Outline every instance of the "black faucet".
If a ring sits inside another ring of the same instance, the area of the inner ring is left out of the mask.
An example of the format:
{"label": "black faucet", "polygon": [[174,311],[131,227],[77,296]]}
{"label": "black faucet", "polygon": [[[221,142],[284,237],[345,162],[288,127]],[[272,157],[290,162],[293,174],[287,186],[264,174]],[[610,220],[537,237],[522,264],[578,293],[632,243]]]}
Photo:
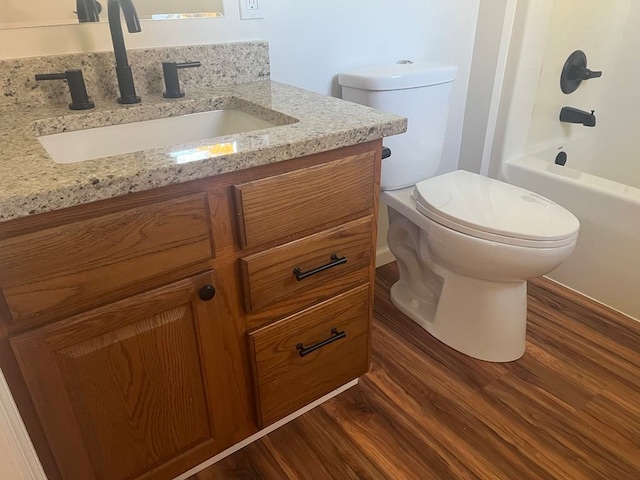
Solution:
{"label": "black faucet", "polygon": [[138,103],[142,100],[136,93],[130,65],[128,63],[127,53],[122,28],[120,13],[121,9],[127,24],[127,28],[130,33],[136,33],[141,31],[141,25],[136,10],[131,0],[108,0],[108,18],[116,62],[116,71],[119,88],[121,96],[117,99],[118,103],[125,104],[133,104]]}
{"label": "black faucet", "polygon": [[596,118],[594,114],[595,111],[593,109],[590,113],[586,111],[581,110],[571,107],[562,107],[559,118],[561,122],[581,124],[588,127],[596,127]]}

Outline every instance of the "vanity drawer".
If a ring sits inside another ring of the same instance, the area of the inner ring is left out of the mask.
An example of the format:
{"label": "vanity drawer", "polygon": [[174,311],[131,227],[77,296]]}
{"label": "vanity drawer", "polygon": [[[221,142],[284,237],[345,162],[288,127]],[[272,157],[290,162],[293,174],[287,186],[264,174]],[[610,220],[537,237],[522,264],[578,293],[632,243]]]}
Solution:
{"label": "vanity drawer", "polygon": [[166,278],[168,272],[184,275],[200,272],[213,255],[206,195],[198,193],[150,205],[142,206],[6,239],[0,242],[0,286],[11,317],[5,320],[12,331],[93,308],[155,286]]}
{"label": "vanity drawer", "polygon": [[376,149],[360,154],[346,157],[324,164],[233,186],[236,209],[240,244],[243,249],[285,238],[319,226],[328,226],[339,223],[341,219],[360,212],[366,212],[374,206],[375,182],[375,165]]}
{"label": "vanity drawer", "polygon": [[[254,312],[269,306],[273,307],[286,297],[295,296],[302,290],[314,289],[318,291],[314,297],[328,297],[369,281],[369,269],[373,250],[372,243],[373,219],[370,216],[279,246],[242,258],[241,263],[245,297],[245,306],[248,312]],[[348,275],[354,283],[345,285],[340,279],[357,270],[361,274],[354,276]],[[297,309],[304,308],[307,295],[299,296],[300,302]]]}
{"label": "vanity drawer", "polygon": [[253,363],[254,381],[259,421],[263,427],[293,412],[368,371],[369,363],[370,296],[367,284],[253,332],[249,334]]}

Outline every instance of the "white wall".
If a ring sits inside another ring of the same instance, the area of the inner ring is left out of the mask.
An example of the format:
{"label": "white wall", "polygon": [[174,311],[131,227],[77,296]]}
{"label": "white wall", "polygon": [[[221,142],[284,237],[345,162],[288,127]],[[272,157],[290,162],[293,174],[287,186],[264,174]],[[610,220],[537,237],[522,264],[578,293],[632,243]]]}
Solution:
{"label": "white wall", "polygon": [[39,480],[45,478],[42,468],[36,456],[23,423],[18,414],[17,409],[10,394],[3,374],[0,371],[0,479],[7,480]]}

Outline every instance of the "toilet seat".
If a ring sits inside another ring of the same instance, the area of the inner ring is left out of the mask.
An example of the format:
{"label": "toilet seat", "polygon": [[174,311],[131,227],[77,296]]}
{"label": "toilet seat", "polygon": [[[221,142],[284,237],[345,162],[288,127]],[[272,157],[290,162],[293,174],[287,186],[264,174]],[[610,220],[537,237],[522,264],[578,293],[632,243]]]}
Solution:
{"label": "toilet seat", "polygon": [[458,170],[422,181],[416,185],[412,195],[418,211],[435,222],[459,232],[475,237],[504,244],[538,248],[551,248],[567,245],[575,241],[579,227],[578,219],[567,210],[542,196],[500,181],[462,170]]}

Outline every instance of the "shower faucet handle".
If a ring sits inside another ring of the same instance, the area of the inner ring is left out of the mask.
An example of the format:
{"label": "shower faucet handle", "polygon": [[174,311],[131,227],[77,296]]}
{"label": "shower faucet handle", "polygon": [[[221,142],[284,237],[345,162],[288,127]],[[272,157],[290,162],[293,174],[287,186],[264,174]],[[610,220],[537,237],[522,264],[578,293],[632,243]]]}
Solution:
{"label": "shower faucet handle", "polygon": [[568,57],[562,69],[560,80],[560,86],[563,93],[568,94],[573,93],[580,85],[585,80],[601,77],[603,72],[601,71],[593,71],[587,68],[587,58],[585,53],[580,50],[576,50]]}
{"label": "shower faucet handle", "polygon": [[602,71],[593,71],[585,67],[579,66],[574,66],[570,69],[568,78],[571,80],[587,80],[593,78],[597,78],[602,76]]}

